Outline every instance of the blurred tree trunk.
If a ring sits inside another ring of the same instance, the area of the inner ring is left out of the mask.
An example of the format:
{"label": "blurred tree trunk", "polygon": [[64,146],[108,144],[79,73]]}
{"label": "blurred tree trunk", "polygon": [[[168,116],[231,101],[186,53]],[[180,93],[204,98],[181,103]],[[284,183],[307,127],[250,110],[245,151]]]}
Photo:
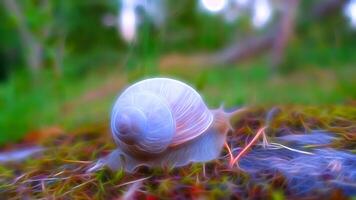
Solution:
{"label": "blurred tree trunk", "polygon": [[271,51],[271,62],[272,70],[275,71],[278,66],[282,61],[284,54],[284,52],[289,40],[293,34],[298,6],[299,0],[286,0],[282,2],[281,16],[279,20],[275,27],[271,29],[272,31],[262,36],[258,37],[254,36],[246,39],[241,42],[237,42],[219,52],[215,56],[216,60],[215,63],[234,63],[245,60],[250,58],[255,57],[267,51]]}
{"label": "blurred tree trunk", "polygon": [[[219,65],[229,63],[238,63],[253,58],[262,54],[269,53],[271,54],[271,65],[272,71],[277,71],[278,66],[283,62],[285,52],[290,40],[293,35],[297,20],[297,14],[300,4],[300,0],[285,0],[280,1],[281,7],[281,13],[279,20],[269,32],[260,36],[252,36],[240,41],[234,42],[226,47],[212,54],[203,54],[191,56],[187,56],[171,55],[161,61],[160,66],[161,69],[167,69],[171,66],[176,67],[180,65],[187,66],[187,65],[196,66],[208,66]],[[317,20],[330,16],[331,16],[341,9],[346,0],[322,0],[315,3],[307,10],[303,12],[301,18],[307,18],[313,23],[317,23]]]}
{"label": "blurred tree trunk", "polygon": [[276,69],[282,62],[284,56],[284,52],[285,52],[289,41],[293,34],[295,25],[297,11],[298,9],[299,0],[284,0],[283,3],[282,15],[281,16],[280,22],[278,25],[277,30],[273,44],[272,49],[272,55],[271,57],[272,61],[271,68],[272,66],[272,71],[276,71]]}
{"label": "blurred tree trunk", "polygon": [[[273,28],[271,32],[259,37],[254,36],[247,38],[241,42],[237,42],[208,57],[213,58],[208,60],[213,63],[237,63],[247,59],[253,58],[266,52],[266,51],[270,51],[272,55],[271,58],[271,67],[274,72],[283,60],[284,54],[289,41],[293,34],[297,18],[296,17],[300,1],[301,0],[285,0],[280,2],[284,5],[282,5],[282,10],[279,22],[277,23],[275,28]],[[342,8],[346,0],[325,0],[316,2],[309,11],[304,11],[303,15],[310,16],[307,18],[317,24],[316,20],[330,16],[334,14]]]}
{"label": "blurred tree trunk", "polygon": [[254,57],[263,53],[267,50],[270,49],[273,43],[275,36],[274,31],[272,34],[272,32],[259,37],[253,37],[247,38],[240,42],[241,41],[234,43],[233,44],[216,53],[212,58],[212,63],[216,64],[221,63],[233,63],[245,60]]}
{"label": "blurred tree trunk", "polygon": [[18,31],[19,31],[21,39],[25,52],[25,57],[26,63],[30,70],[33,74],[37,74],[42,67],[43,44],[35,38],[35,37],[31,32],[26,22],[26,19],[22,11],[19,6],[15,0],[4,0],[3,3],[6,10],[8,10],[9,14],[15,19]]}

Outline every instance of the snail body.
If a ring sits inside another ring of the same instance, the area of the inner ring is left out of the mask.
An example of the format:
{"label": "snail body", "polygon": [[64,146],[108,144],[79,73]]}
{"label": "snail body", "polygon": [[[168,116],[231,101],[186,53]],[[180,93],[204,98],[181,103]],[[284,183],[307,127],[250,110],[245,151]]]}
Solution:
{"label": "snail body", "polygon": [[139,166],[143,165],[150,166],[183,166],[193,162],[205,162],[216,159],[219,156],[225,141],[227,133],[231,127],[230,122],[230,118],[237,112],[227,113],[221,108],[214,110],[210,110],[205,104],[201,96],[190,86],[182,82],[167,78],[153,78],[138,82],[127,88],[118,98],[114,105],[111,116],[111,125],[112,135],[118,148],[114,151],[104,160],[104,164],[115,170],[119,168],[123,168],[127,171],[132,172]]}

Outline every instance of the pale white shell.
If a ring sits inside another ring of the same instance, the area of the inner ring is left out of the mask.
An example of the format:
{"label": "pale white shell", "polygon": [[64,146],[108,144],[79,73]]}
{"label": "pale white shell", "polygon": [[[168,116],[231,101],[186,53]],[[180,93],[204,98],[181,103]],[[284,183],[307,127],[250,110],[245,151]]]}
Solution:
{"label": "pale white shell", "polygon": [[176,126],[170,109],[166,102],[161,98],[153,93],[148,91],[141,91],[143,92],[127,93],[120,96],[116,103],[112,112],[111,128],[115,142],[122,148],[129,148],[130,153],[137,150],[149,153],[161,153],[170,145],[174,135]]}
{"label": "pale white shell", "polygon": [[[173,124],[168,118],[166,122],[162,122],[162,124],[167,123],[171,123],[175,126],[175,130],[173,134],[173,138],[170,142],[170,146],[174,146],[182,144],[199,136],[207,130],[213,124],[213,115],[203,101],[201,96],[190,86],[182,82],[167,78],[153,78],[141,81],[127,88],[120,96],[117,103],[122,103],[119,100],[130,99],[130,96],[138,96],[134,94],[145,93],[151,93],[157,95],[169,108],[174,121]],[[141,99],[137,104],[145,104],[145,99]]]}

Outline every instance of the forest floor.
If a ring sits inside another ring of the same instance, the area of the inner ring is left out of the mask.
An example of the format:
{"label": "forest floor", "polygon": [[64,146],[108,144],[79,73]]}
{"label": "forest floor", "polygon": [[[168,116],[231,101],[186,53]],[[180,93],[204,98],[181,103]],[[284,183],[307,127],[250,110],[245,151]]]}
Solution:
{"label": "forest floor", "polygon": [[[111,152],[115,148],[107,123],[96,124],[92,126],[86,126],[67,132],[58,127],[53,127],[30,133],[21,143],[4,147],[0,156],[0,189],[1,197],[5,199],[126,199],[134,198],[147,199],[183,199],[187,198],[198,199],[282,199],[286,198],[309,199],[321,198],[326,199],[354,199],[356,194],[356,182],[355,164],[349,163],[356,160],[356,137],[356,105],[352,103],[334,106],[279,106],[280,112],[272,119],[266,132],[266,138],[271,144],[276,138],[287,135],[312,135],[314,130],[322,130],[333,134],[332,139],[328,142],[323,141],[321,137],[312,139],[310,144],[304,144],[296,148],[317,154],[321,148],[339,150],[344,154],[335,155],[335,162],[329,159],[324,167],[332,170],[318,174],[316,179],[322,185],[310,185],[310,189],[304,190],[292,186],[296,184],[290,174],[284,173],[284,169],[264,170],[258,169],[258,165],[268,161],[269,157],[258,159],[254,157],[260,152],[264,155],[274,149],[261,150],[262,137],[243,157],[240,164],[241,168],[236,167],[230,168],[228,152],[225,148],[218,159],[205,164],[197,163],[178,168],[150,168],[142,167],[132,174],[126,173],[121,170],[114,172],[104,168],[94,173],[85,172],[95,161]],[[244,147],[252,138],[260,128],[266,124],[266,115],[270,109],[266,107],[253,107],[245,114],[234,121],[234,131],[229,133],[227,143],[232,147]],[[276,155],[279,160],[294,160],[292,152],[287,153],[282,156],[271,154],[271,158]],[[301,164],[294,163],[292,171],[304,167],[308,167],[308,160]],[[250,167],[258,171],[253,172],[247,168],[249,161],[257,162]],[[311,173],[304,169],[302,175],[296,174],[297,178],[306,178],[303,174]],[[293,144],[283,141],[279,143],[287,146]],[[333,181],[344,182],[335,185]],[[349,156],[348,160],[339,155]],[[31,156],[23,155],[31,151]],[[10,160],[1,160],[4,156]],[[302,141],[309,142],[305,137]]]}
{"label": "forest floor", "polygon": [[[188,70],[165,66],[161,62],[160,76],[172,74],[189,83],[201,93],[209,108],[217,108],[223,101],[227,107],[242,106],[249,106],[249,110],[233,122],[234,131],[228,133],[227,142],[234,156],[250,141],[263,126],[268,125],[264,138],[260,138],[244,155],[239,162],[239,166],[229,167],[230,158],[227,149],[223,150],[219,158],[206,164],[196,163],[181,168],[150,168],[142,167],[132,174],[126,173],[121,170],[114,172],[106,168],[93,173],[86,172],[98,159],[107,155],[115,149],[109,127],[109,114],[113,102],[122,89],[128,84],[142,78],[142,72],[134,70],[128,74],[121,69],[109,69],[87,75],[82,79],[62,79],[57,81],[43,80],[43,84],[32,86],[21,77],[0,88],[0,96],[3,100],[3,114],[0,118],[2,134],[0,138],[0,198],[9,199],[128,199],[133,197],[143,199],[270,199],[356,199],[356,106],[353,73],[354,69],[352,65],[345,66],[339,69],[307,66],[294,72],[272,76],[263,64],[234,67],[194,68]],[[273,106],[277,106],[281,110],[270,122],[266,122],[266,116]],[[300,136],[292,139],[286,136]]]}

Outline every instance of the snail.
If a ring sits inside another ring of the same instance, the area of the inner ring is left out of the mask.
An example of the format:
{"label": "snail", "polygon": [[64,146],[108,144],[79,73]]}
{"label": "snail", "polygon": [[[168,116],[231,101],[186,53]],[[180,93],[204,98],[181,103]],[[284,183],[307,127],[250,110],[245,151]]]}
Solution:
{"label": "snail", "polygon": [[216,159],[219,155],[224,145],[227,133],[232,128],[230,122],[231,117],[241,110],[236,110],[232,112],[225,112],[223,108],[211,110],[207,107],[202,98],[192,87],[180,81],[168,78],[152,78],[140,81],[127,88],[118,98],[113,107],[111,115],[111,126],[112,136],[118,148],[104,159],[100,160],[101,165],[106,165],[114,171],[122,167],[125,171],[132,172],[138,167],[144,165],[149,166],[168,166],[177,167],[186,165],[193,162],[207,162]]}

